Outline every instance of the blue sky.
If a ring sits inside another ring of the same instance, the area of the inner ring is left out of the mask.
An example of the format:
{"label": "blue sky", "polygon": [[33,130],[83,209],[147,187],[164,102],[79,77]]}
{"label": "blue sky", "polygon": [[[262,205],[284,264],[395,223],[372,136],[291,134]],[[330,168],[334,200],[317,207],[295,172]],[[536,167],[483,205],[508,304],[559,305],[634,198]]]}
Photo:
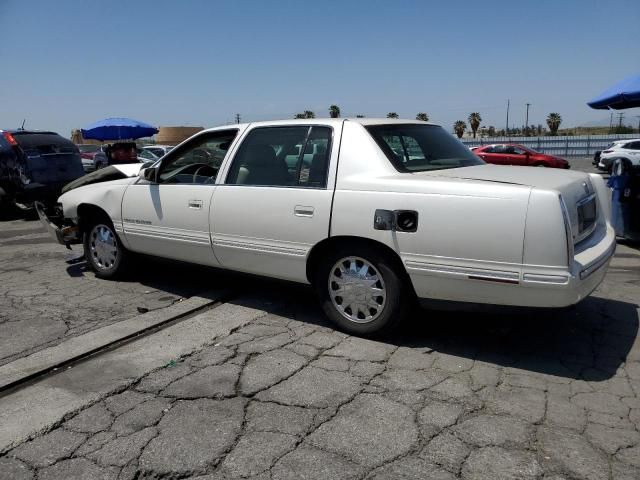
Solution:
{"label": "blue sky", "polygon": [[[530,102],[530,124],[542,123],[550,111],[560,112],[566,127],[607,119],[608,112],[590,110],[584,103],[621,78],[640,71],[640,2],[636,0],[564,0],[447,2],[398,0],[248,1],[142,1],[0,0],[0,127],[15,128],[26,117],[26,127],[56,130],[67,137],[71,130],[108,116],[129,116],[157,125],[216,125],[232,121],[236,112],[245,120],[287,118],[307,108],[324,117],[330,104],[337,103],[345,115],[383,116],[392,110],[409,119],[422,110],[447,128],[473,111],[481,112],[485,125],[504,127],[506,100],[511,99],[510,125],[524,124],[525,103]],[[629,122],[637,126],[640,109],[626,111]]]}

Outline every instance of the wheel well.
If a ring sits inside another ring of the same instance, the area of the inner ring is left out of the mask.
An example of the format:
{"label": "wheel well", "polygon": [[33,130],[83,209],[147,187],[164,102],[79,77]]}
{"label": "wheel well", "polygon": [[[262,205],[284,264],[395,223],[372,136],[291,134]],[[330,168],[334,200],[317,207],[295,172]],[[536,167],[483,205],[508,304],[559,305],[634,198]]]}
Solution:
{"label": "wheel well", "polygon": [[78,221],[78,225],[83,233],[87,228],[90,220],[95,218],[104,217],[109,218],[108,214],[101,208],[95,205],[91,204],[80,204],[77,209]]}
{"label": "wheel well", "polygon": [[403,277],[411,291],[415,295],[411,281],[402,261],[398,253],[388,246],[383,243],[374,240],[361,237],[343,236],[336,236],[325,239],[314,246],[307,257],[306,275],[309,282],[312,283],[313,279],[313,272],[326,253],[339,246],[349,245],[358,248],[366,247],[376,249],[392,261],[397,270]]}

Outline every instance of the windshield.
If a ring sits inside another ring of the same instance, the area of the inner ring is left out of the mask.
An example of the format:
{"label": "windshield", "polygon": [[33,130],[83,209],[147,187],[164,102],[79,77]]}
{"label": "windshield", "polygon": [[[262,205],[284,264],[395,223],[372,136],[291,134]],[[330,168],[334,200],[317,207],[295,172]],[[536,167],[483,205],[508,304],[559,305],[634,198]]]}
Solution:
{"label": "windshield", "polygon": [[138,152],[138,156],[147,160],[154,161],[158,159],[158,157],[153,153],[147,149],[139,149]]}
{"label": "windshield", "polygon": [[76,146],[78,147],[80,152],[83,153],[91,153],[98,152],[100,149],[100,145],[88,144],[80,144]]}
{"label": "windshield", "polygon": [[471,152],[468,148],[439,126],[431,125],[407,124],[395,124],[391,125],[373,125],[366,128],[397,170],[407,172],[416,172],[463,167],[484,164],[484,162]]}

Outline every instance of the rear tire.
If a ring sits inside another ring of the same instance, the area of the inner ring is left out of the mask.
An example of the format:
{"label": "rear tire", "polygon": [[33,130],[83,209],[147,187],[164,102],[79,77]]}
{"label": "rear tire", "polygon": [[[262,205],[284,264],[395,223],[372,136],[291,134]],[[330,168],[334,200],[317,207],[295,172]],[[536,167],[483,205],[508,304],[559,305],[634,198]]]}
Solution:
{"label": "rear tire", "polygon": [[356,336],[380,336],[388,333],[401,323],[411,302],[410,288],[395,263],[381,250],[365,246],[345,245],[327,254],[318,265],[314,272],[313,284],[326,315],[339,329]]}
{"label": "rear tire", "polygon": [[111,220],[105,216],[100,216],[92,218],[88,223],[86,231],[84,232],[83,241],[84,253],[87,262],[98,278],[107,279],[115,279],[122,276],[125,273],[130,255],[117,236]]}

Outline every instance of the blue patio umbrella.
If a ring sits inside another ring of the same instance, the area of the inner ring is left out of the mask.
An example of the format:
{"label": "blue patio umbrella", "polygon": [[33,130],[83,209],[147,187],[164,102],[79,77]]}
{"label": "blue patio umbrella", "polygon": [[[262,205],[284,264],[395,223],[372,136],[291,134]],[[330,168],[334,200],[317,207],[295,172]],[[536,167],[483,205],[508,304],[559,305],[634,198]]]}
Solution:
{"label": "blue patio umbrella", "polygon": [[606,90],[594,99],[587,103],[591,108],[598,109],[625,109],[629,108],[640,107],[640,73],[626,78]]}
{"label": "blue patio umbrella", "polygon": [[148,137],[158,133],[158,129],[146,123],[128,118],[108,118],[96,122],[81,130],[83,138],[88,139],[93,139],[102,141],[111,140],[117,140],[134,139]]}

